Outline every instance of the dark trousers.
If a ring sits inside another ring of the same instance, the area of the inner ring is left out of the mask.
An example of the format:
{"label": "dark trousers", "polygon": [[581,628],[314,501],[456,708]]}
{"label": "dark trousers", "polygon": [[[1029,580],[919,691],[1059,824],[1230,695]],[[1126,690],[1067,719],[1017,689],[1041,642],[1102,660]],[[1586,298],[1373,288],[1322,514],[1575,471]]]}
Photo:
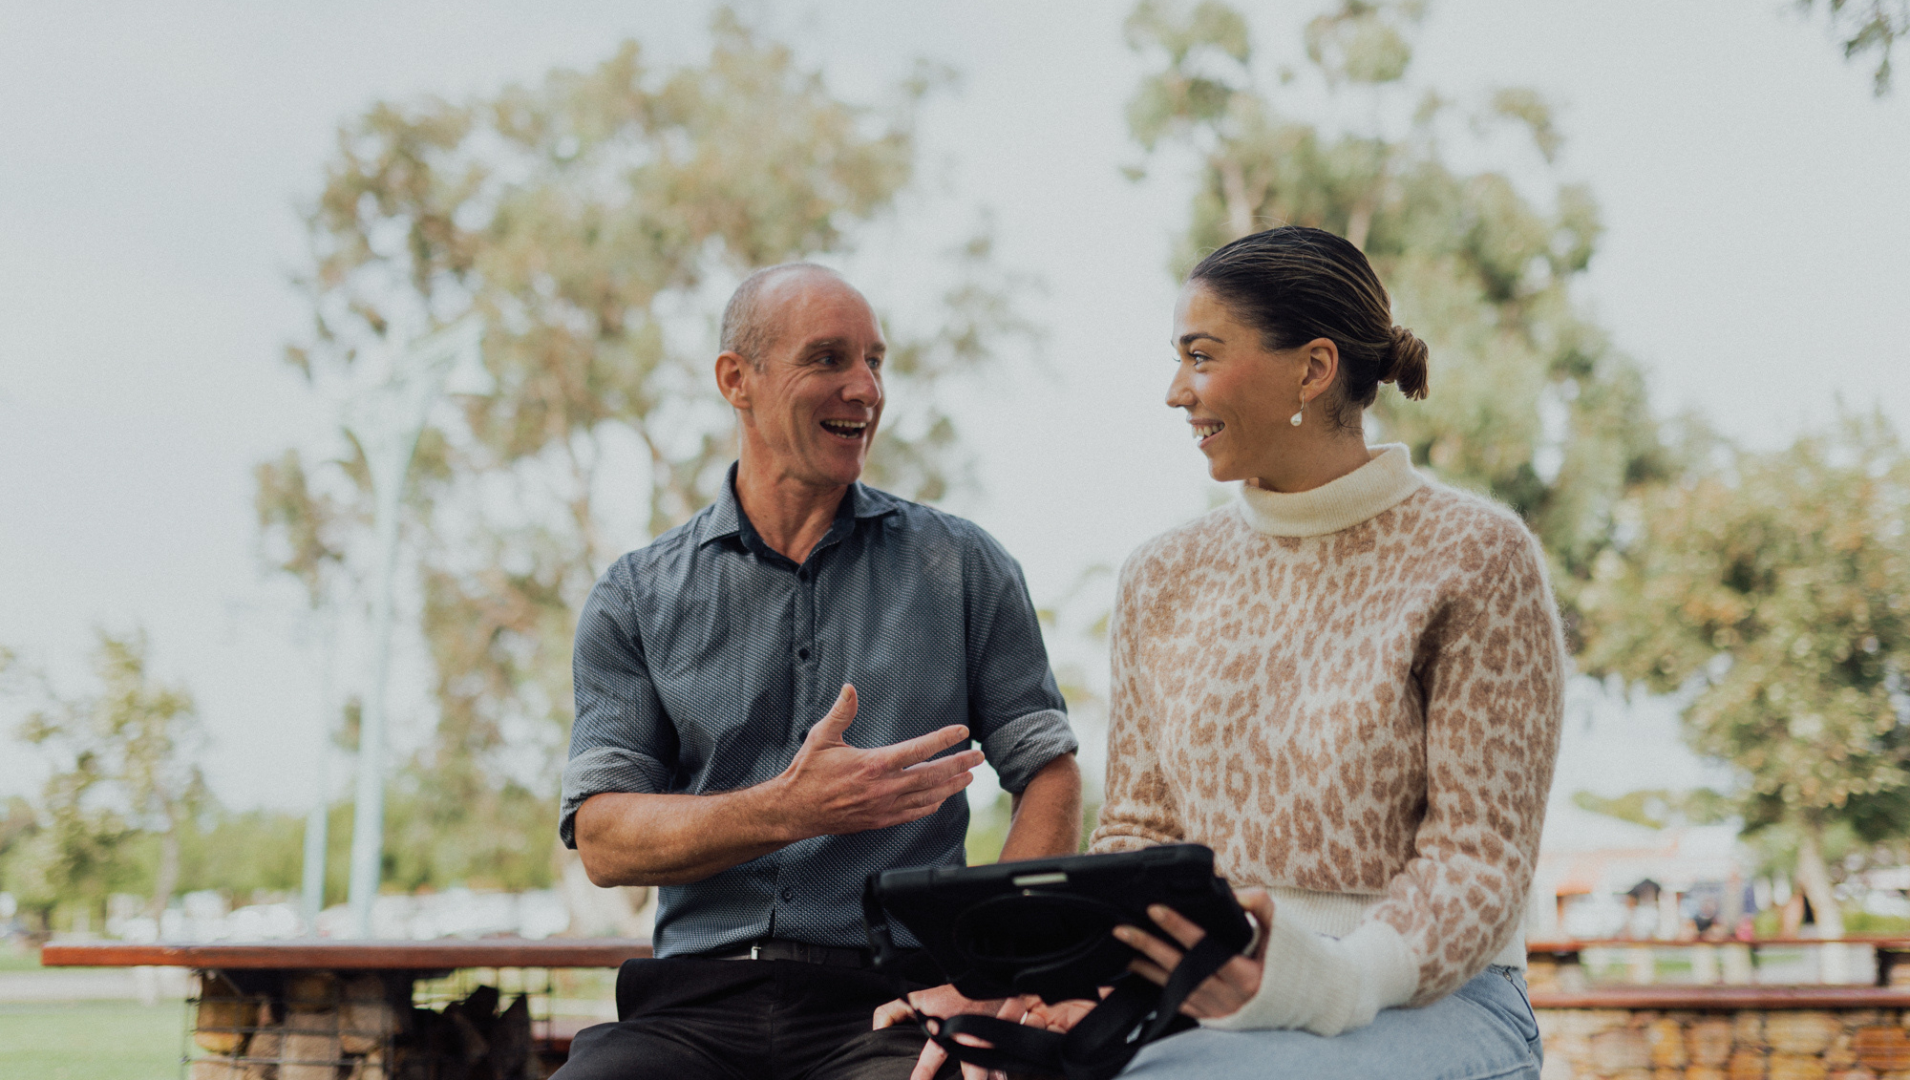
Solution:
{"label": "dark trousers", "polygon": [[[717,960],[688,957],[627,961],[619,974],[617,993],[620,1021],[586,1028],[575,1037],[568,1060],[552,1080],[906,1080],[925,1042],[918,1028],[907,1023],[879,1031],[871,1030],[873,1010],[897,996],[894,981],[865,970],[788,961]],[[938,1076],[959,1075],[951,1065]]]}

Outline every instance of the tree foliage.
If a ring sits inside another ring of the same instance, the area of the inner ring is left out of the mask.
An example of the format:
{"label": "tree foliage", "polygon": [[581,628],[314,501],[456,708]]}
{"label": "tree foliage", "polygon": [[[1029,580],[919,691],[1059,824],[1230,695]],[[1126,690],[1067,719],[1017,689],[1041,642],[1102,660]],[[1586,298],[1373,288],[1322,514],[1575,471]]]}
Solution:
{"label": "tree foliage", "polygon": [[[1873,73],[1873,95],[1882,97],[1889,93],[1892,85],[1892,57],[1896,40],[1910,35],[1910,0],[1821,0],[1821,7],[1827,12],[1829,24],[1840,45],[1847,61],[1874,55],[1876,63]],[[1808,12],[1820,9],[1820,0],[1797,0],[1798,7]]]}
{"label": "tree foliage", "polygon": [[[1341,233],[1365,252],[1392,293],[1396,318],[1429,343],[1432,395],[1418,404],[1383,393],[1368,422],[1451,482],[1488,492],[1522,512],[1547,545],[1566,606],[1613,531],[1612,511],[1628,487],[1670,471],[1639,368],[1572,304],[1569,285],[1593,257],[1601,228],[1596,203],[1584,187],[1558,180],[1553,169],[1563,139],[1542,96],[1527,88],[1500,88],[1466,115],[1434,89],[1411,84],[1412,42],[1424,5],[1347,0],[1309,22],[1304,34],[1309,70],[1287,73],[1269,90],[1256,70],[1248,25],[1239,12],[1215,0],[1182,10],[1156,0],[1142,0],[1127,21],[1129,43],[1161,64],[1141,85],[1127,110],[1132,136],[1152,154],[1172,145],[1194,153],[1200,180],[1176,267],[1255,229],[1293,223]],[[1451,166],[1443,149],[1458,122],[1465,136],[1510,129],[1524,138],[1548,187],[1528,196],[1506,170],[1464,171]],[[1306,118],[1281,103],[1305,85],[1321,86],[1334,111],[1372,118],[1347,125]]]}
{"label": "tree foliage", "polygon": [[1747,782],[1737,803],[1749,828],[1793,824],[1805,833],[1804,876],[1824,873],[1817,844],[1832,823],[1848,824],[1864,842],[1899,837],[1910,831],[1910,529],[1910,461],[1881,417],[1849,417],[1832,433],[1804,437],[1782,452],[1722,451],[1713,466],[1637,493],[1625,509],[1630,536],[1600,554],[1592,583],[1581,596],[1588,617],[1583,665],[1663,692],[1684,689],[1695,694],[1684,716],[1695,748],[1741,768]]}
{"label": "tree foliage", "polygon": [[63,900],[97,901],[137,876],[127,858],[127,846],[143,835],[156,839],[157,863],[149,879],[152,912],[163,911],[179,879],[179,838],[207,799],[203,776],[194,761],[202,738],[190,692],[155,680],[148,669],[148,644],[143,631],[118,635],[101,630],[93,660],[98,692],[82,697],[61,697],[42,672],[30,675],[33,703],[17,730],[18,737],[53,754],[56,765],[42,792],[41,819],[8,861],[9,887],[19,889],[28,905],[44,908]]}
{"label": "tree foliage", "polygon": [[1606,797],[1587,791],[1575,792],[1573,803],[1583,809],[1655,829],[1681,824],[1698,825],[1718,824],[1731,819],[1736,805],[1728,796],[1707,788],[1680,790],[1658,788],[1634,790],[1618,796]]}
{"label": "tree foliage", "polygon": [[[653,67],[635,41],[592,70],[556,70],[541,82],[462,102],[381,103],[344,126],[308,220],[313,259],[304,280],[315,313],[314,334],[287,355],[319,388],[347,383],[364,358],[427,329],[475,315],[484,324],[484,359],[497,392],[464,401],[460,423],[434,422],[421,440],[409,495],[409,536],[421,557],[422,625],[433,671],[438,733],[408,780],[432,829],[463,837],[476,867],[533,836],[546,854],[554,836],[554,775],[570,717],[569,661],[576,610],[608,561],[708,504],[734,451],[731,414],[711,386],[713,320],[730,283],[761,265],[852,250],[858,234],[891,210],[915,172],[914,107],[946,74],[921,67],[879,111],[842,101],[789,51],[724,11],[715,16],[707,62],[672,69]],[[962,473],[955,425],[929,392],[938,381],[984,366],[1006,335],[1027,331],[1009,303],[1016,281],[995,268],[986,234],[951,252],[939,324],[920,334],[892,324],[887,380],[892,401],[868,479],[912,498],[939,498]],[[305,581],[330,561],[349,562],[369,514],[363,450],[347,440],[331,463],[310,465],[293,452],[259,470],[258,505],[275,563]]]}

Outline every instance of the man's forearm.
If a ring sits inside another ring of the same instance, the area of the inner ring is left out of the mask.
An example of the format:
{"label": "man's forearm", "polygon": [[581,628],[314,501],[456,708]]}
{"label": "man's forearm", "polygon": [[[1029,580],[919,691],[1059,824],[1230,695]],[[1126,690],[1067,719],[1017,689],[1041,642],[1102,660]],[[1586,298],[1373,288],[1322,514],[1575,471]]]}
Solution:
{"label": "man's forearm", "polygon": [[1079,849],[1082,824],[1082,781],[1075,755],[1070,753],[1055,758],[1039,771],[1020,795],[1015,797],[1012,823],[999,860],[1009,861],[1075,853]]}
{"label": "man's forearm", "polygon": [[578,809],[574,823],[577,847],[591,881],[599,886],[684,884],[697,881],[779,849],[800,837],[787,833],[774,809],[773,782],[719,795],[604,793],[589,798]]}
{"label": "man's forearm", "polygon": [[968,729],[958,723],[887,747],[865,750],[847,745],[841,735],[856,717],[857,699],[853,687],[846,684],[828,714],[810,729],[791,763],[778,777],[739,791],[708,795],[607,792],[589,797],[578,808],[574,823],[577,846],[590,879],[598,885],[674,885],[694,882],[812,836],[857,833],[920,820],[968,785],[971,770],[983,760],[982,752],[972,748],[936,757],[967,739]]}

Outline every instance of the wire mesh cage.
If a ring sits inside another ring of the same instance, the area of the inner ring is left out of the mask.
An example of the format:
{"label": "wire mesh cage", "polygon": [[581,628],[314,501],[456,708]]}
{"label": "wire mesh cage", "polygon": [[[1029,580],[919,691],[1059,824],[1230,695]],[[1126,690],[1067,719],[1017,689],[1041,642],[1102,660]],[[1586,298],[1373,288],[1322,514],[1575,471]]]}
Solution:
{"label": "wire mesh cage", "polygon": [[187,1080],[542,1080],[555,1067],[537,1052],[550,1033],[550,975],[544,969],[477,969],[438,973],[421,980],[417,972],[198,971],[181,1071]]}

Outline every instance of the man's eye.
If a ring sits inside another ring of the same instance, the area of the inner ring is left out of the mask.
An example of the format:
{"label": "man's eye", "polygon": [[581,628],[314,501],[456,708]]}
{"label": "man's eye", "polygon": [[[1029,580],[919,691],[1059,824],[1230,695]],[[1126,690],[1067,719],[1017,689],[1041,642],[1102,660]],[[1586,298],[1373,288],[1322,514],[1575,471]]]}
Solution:
{"label": "man's eye", "polygon": [[883,367],[884,357],[877,356],[869,358],[868,363],[871,370],[879,370]]}

